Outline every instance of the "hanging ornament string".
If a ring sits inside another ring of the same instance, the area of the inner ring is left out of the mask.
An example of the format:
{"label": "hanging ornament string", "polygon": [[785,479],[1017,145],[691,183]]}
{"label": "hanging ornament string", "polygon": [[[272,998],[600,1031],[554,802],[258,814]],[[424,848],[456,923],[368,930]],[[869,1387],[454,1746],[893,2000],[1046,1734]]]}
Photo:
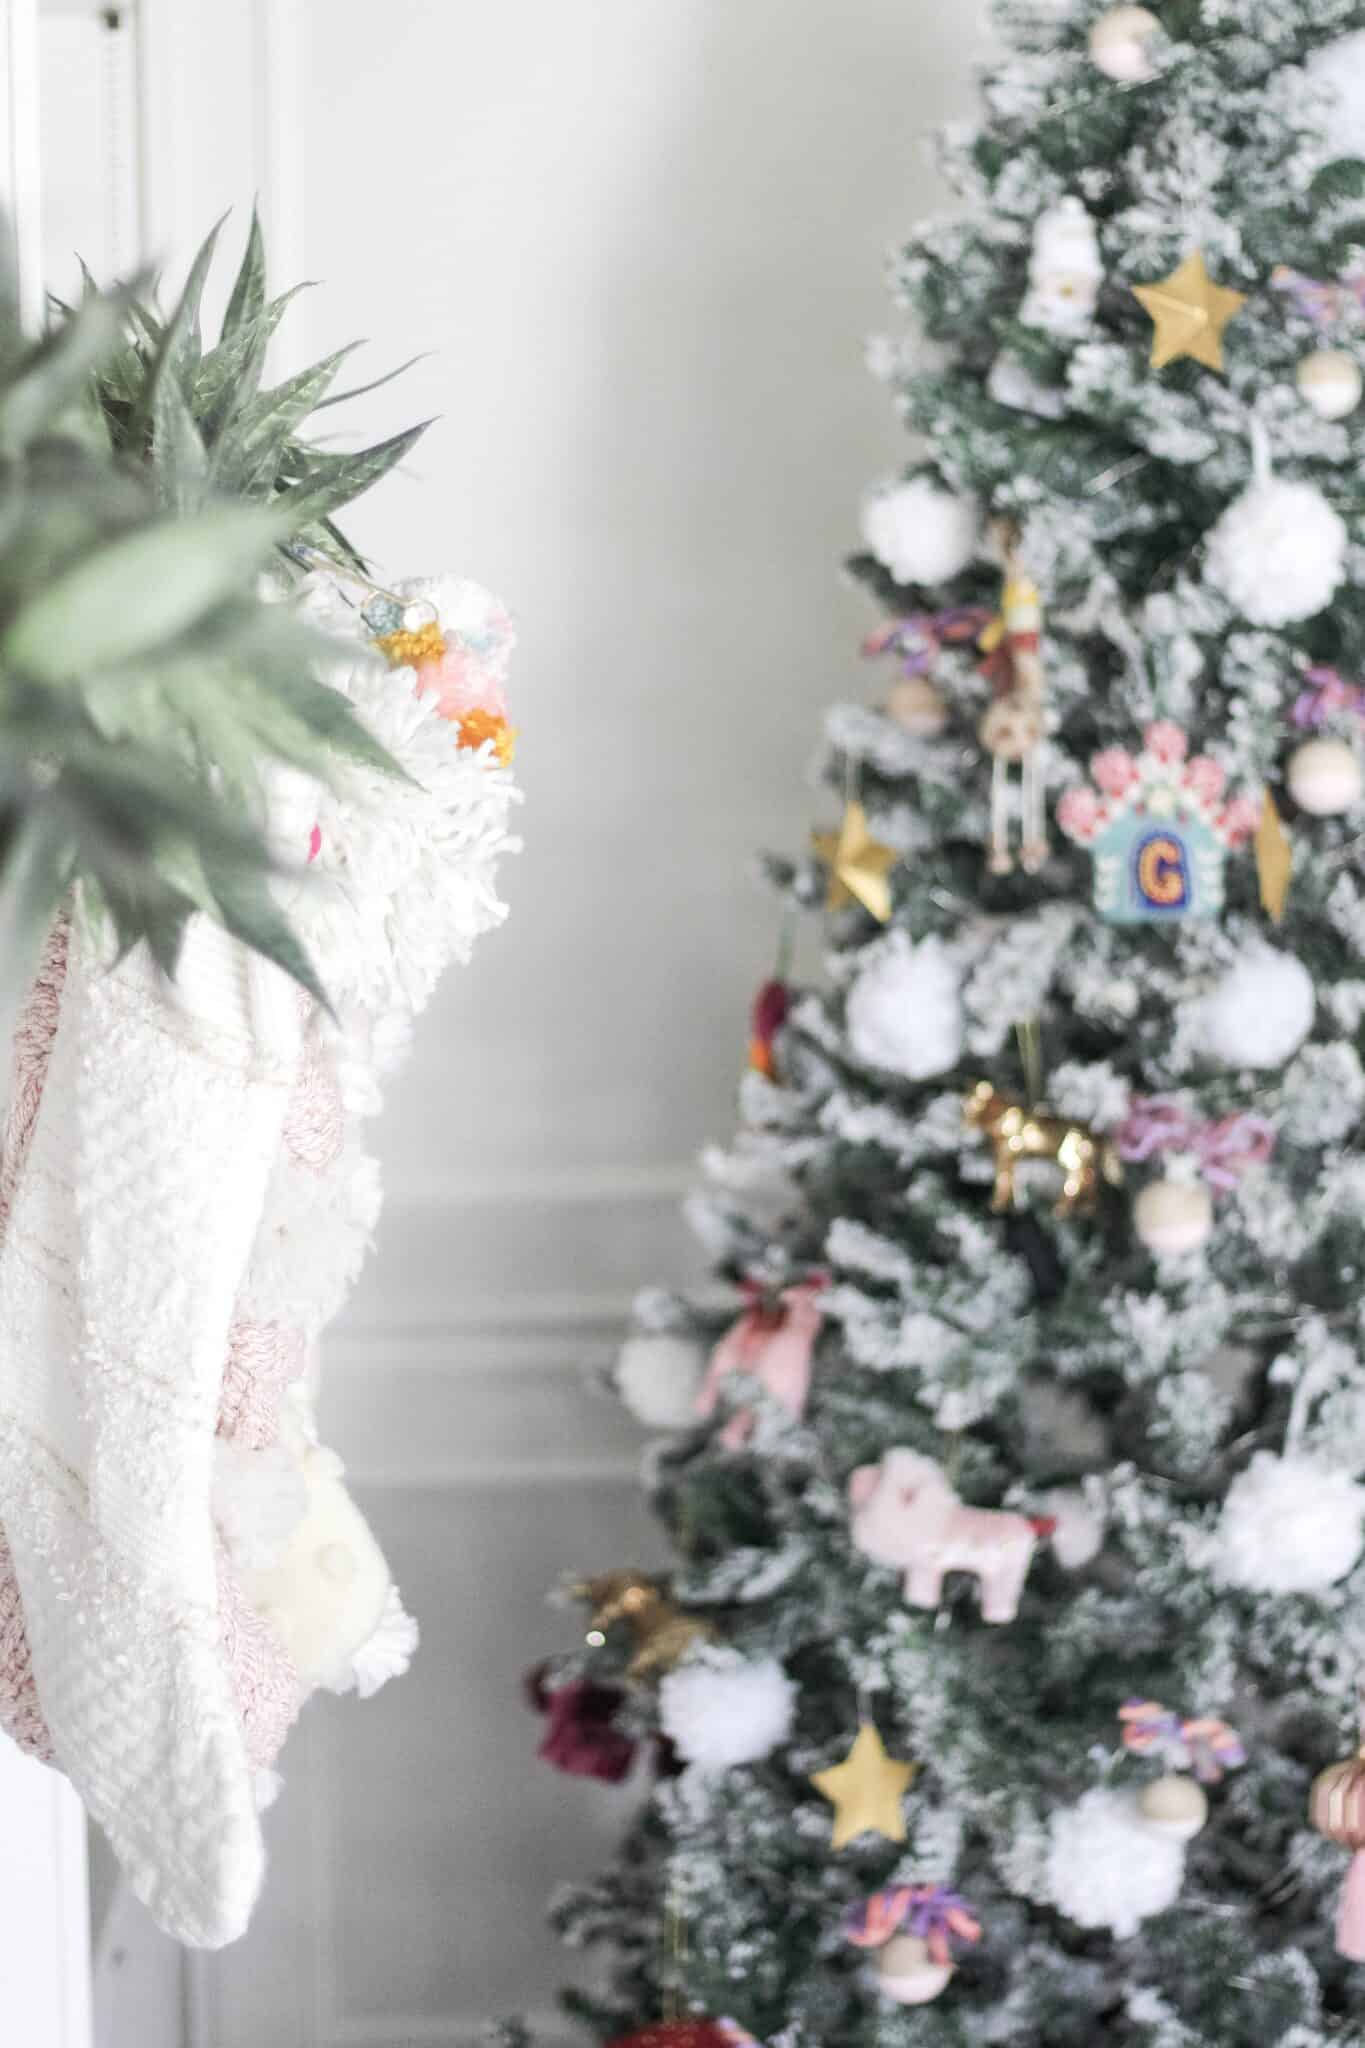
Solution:
{"label": "hanging ornament string", "polygon": [[128,228],[140,211],[136,172],[130,140],[134,119],[130,28],[124,8],[110,5],[100,15],[102,87],[101,99],[105,131],[106,175],[105,183],[106,239],[109,269],[121,277],[129,267]]}

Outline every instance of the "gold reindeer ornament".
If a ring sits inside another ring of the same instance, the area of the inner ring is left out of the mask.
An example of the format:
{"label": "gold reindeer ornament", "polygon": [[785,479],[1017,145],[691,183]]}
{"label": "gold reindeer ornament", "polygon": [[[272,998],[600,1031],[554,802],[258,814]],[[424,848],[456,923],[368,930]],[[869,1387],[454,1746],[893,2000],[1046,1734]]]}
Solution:
{"label": "gold reindeer ornament", "polygon": [[1038,1159],[1055,1163],[1063,1173],[1063,1187],[1054,1209],[1059,1217],[1091,1213],[1097,1206],[1102,1182],[1115,1186],[1122,1183],[1122,1167],[1113,1144],[1084,1125],[1035,1110],[998,1091],[991,1082],[983,1080],[966,1096],[964,1111],[967,1124],[984,1132],[994,1145],[995,1175],[992,1210],[1001,1214],[1015,1206],[1017,1169],[1023,1160]]}
{"label": "gold reindeer ornament", "polygon": [[637,1571],[618,1569],[578,1583],[573,1589],[574,1596],[590,1604],[589,1644],[599,1645],[613,1626],[625,1622],[634,1636],[634,1650],[626,1671],[635,1679],[654,1677],[673,1669],[693,1644],[712,1634],[706,1624],[683,1613],[665,1594],[656,1581]]}

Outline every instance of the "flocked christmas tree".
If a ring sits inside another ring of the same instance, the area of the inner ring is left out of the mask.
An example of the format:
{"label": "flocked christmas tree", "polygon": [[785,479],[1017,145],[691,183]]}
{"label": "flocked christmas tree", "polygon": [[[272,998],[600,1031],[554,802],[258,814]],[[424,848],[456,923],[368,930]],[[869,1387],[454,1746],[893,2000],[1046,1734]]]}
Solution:
{"label": "flocked christmas tree", "polygon": [[814,854],[768,864],[789,918],[824,919],[826,986],[762,992],[738,1138],[693,1209],[720,1275],[748,1295],[727,1317],[647,1296],[617,1378],[640,1418],[671,1432],[649,1463],[650,1492],[678,1553],[666,1581],[621,1571],[587,1584],[588,1650],[537,1676],[551,1761],[610,1778],[647,1748],[655,1781],[616,1863],[556,1904],[562,1933],[605,1954],[604,1988],[575,2007],[600,2039],[759,2041],[784,2047],[1307,2048],[1365,2040],[1365,1858],[1365,1762],[1352,1760],[1365,1664],[1365,882],[1365,408],[1365,5],[1362,0],[1168,0],[1154,12],[1081,0],[996,0],[1007,53],[985,76],[983,120],[943,136],[942,160],[966,210],[914,234],[894,270],[917,346],[880,352],[913,448],[909,469],[869,498],[856,574],[885,612],[869,638],[883,701],[831,712]]}

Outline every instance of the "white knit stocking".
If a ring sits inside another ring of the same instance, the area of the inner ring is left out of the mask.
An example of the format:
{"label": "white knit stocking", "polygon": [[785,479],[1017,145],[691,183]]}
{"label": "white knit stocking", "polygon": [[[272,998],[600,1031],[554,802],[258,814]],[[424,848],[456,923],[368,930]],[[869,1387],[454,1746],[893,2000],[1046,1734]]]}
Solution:
{"label": "white knit stocking", "polygon": [[142,951],[107,971],[77,933],[41,1108],[0,1257],[0,1515],[19,1579],[39,1695],[57,1759],[110,1839],[138,1894],[168,1930],[190,1944],[216,1946],[243,1931],[259,1886],[263,1861],[250,1764],[222,1650],[211,1500],[214,1433],[233,1306],[254,1237],[300,1046],[300,1003],[285,978],[199,918],[191,924],[176,990],[168,990]]}

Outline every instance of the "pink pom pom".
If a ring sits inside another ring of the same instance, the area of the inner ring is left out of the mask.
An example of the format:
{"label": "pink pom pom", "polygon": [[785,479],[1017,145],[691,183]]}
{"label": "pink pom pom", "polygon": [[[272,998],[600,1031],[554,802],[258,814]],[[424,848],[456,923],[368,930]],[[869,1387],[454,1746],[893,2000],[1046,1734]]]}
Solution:
{"label": "pink pom pom", "polygon": [[1216,803],[1222,796],[1226,781],[1225,772],[1219,764],[1208,756],[1197,756],[1188,763],[1183,778],[1185,786],[1206,803]]}
{"label": "pink pom pom", "polygon": [[490,660],[452,636],[440,657],[417,664],[417,695],[434,697],[441,716],[452,721],[458,721],[476,710],[506,720],[508,712],[501,679]]}
{"label": "pink pom pom", "polygon": [[1092,759],[1091,768],[1095,783],[1105,794],[1117,798],[1122,797],[1138,779],[1137,764],[1126,750],[1115,747],[1098,752]]}
{"label": "pink pom pom", "polygon": [[1104,807],[1093,789],[1085,786],[1075,786],[1064,792],[1057,805],[1057,818],[1060,829],[1073,839],[1088,840],[1096,834],[1105,814]]}
{"label": "pink pom pom", "polygon": [[1184,760],[1188,750],[1188,740],[1186,734],[1170,720],[1155,721],[1145,730],[1144,741],[1146,752],[1163,765],[1174,765]]}

